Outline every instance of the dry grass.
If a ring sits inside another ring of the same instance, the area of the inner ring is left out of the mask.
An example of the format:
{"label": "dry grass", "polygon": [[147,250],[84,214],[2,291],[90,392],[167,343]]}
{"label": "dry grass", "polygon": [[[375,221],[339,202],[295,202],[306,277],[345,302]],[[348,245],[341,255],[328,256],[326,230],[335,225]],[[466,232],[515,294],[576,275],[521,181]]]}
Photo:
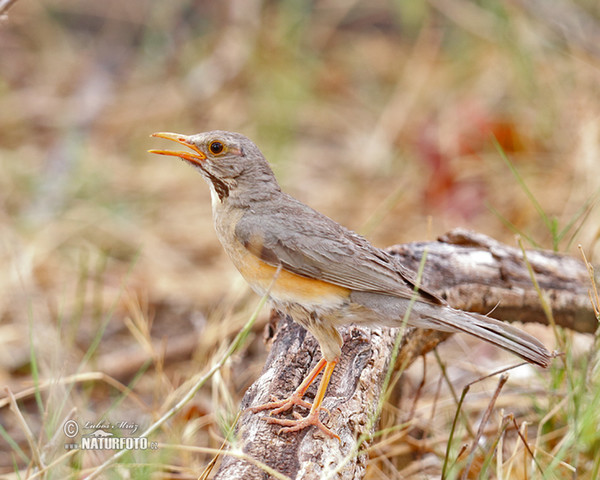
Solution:
{"label": "dry grass", "polygon": [[[576,254],[580,243],[592,262],[598,258],[600,231],[595,203],[600,186],[600,52],[600,12],[594,2],[556,3],[537,16],[534,2],[368,2],[231,0],[227,2],[152,2],[139,0],[17,2],[0,23],[0,294],[0,379],[17,400],[0,400],[0,471],[10,478],[27,478],[46,466],[38,478],[65,478],[91,472],[109,455],[102,451],[68,452],[62,424],[70,417],[80,422],[123,421],[140,424],[139,433],[180,400],[191,384],[220,357],[258,303],[226,259],[212,231],[208,190],[194,171],[177,162],[144,153],[157,144],[147,136],[156,130],[190,133],[218,128],[243,132],[260,145],[287,191],[355,230],[364,231],[377,246],[431,238],[455,226],[466,226],[513,244],[512,226],[537,245]],[[470,458],[474,478],[542,478],[538,469],[532,465],[509,417],[515,415],[548,478],[568,478],[575,467],[581,479],[598,478],[600,453],[597,345],[566,332],[570,355],[545,373],[512,376],[500,394],[477,449]],[[454,476],[470,453],[458,454],[489,404],[498,379],[482,380],[467,397],[448,457],[446,451],[456,403],[432,356],[423,386],[417,366],[406,374],[399,401],[387,405],[380,427],[387,430],[371,448],[369,479],[438,477],[445,457]],[[214,455],[205,449],[220,448],[244,390],[259,373],[265,356],[259,324],[243,348],[233,355],[188,404],[150,438],[161,444],[158,450],[128,454],[111,472],[114,477],[148,478],[152,471],[176,478],[197,478]],[[496,368],[481,361],[490,349],[461,338],[444,346],[440,353],[456,390]],[[515,177],[493,140],[494,136],[521,177]],[[537,331],[552,348],[553,336],[541,328]],[[394,427],[400,418],[411,428]]]}

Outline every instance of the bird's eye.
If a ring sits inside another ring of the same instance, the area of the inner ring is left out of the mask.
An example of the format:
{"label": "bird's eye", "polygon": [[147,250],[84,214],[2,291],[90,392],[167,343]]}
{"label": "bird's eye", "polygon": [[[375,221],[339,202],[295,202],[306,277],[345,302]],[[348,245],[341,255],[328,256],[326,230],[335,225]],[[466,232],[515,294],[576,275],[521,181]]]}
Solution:
{"label": "bird's eye", "polygon": [[222,153],[225,149],[225,147],[223,143],[219,141],[214,141],[210,143],[209,148],[209,149],[211,153],[216,155]]}

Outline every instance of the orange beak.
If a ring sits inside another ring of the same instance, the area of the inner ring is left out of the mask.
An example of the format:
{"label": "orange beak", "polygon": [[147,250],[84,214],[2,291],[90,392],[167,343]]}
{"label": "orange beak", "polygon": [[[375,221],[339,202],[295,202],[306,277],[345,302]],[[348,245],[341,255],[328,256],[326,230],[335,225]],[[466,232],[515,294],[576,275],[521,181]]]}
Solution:
{"label": "orange beak", "polygon": [[195,145],[190,141],[188,136],[180,134],[165,132],[158,132],[153,134],[150,136],[162,138],[174,141],[194,150],[195,153],[187,151],[150,150],[147,151],[150,153],[173,156],[179,157],[192,163],[201,166],[203,161],[206,159],[206,155]]}

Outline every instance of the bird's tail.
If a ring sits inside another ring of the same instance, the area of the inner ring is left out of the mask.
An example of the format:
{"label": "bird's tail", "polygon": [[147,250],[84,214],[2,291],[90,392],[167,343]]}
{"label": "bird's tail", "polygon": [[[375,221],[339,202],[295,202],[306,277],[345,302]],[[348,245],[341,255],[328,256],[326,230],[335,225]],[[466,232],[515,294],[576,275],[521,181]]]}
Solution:
{"label": "bird's tail", "polygon": [[422,327],[445,331],[462,332],[472,335],[484,341],[491,343],[516,355],[531,363],[544,367],[548,367],[553,356],[540,341],[531,335],[507,323],[475,313],[458,310],[448,307],[433,306],[425,303],[417,302],[414,306],[415,312],[418,316]]}

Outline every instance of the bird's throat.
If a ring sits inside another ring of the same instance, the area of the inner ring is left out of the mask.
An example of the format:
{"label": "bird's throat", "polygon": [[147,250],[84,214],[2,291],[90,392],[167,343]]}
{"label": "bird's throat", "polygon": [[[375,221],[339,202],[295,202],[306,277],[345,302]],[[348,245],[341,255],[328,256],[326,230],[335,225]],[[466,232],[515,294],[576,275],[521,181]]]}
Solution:
{"label": "bird's throat", "polygon": [[219,201],[223,202],[223,200],[229,196],[229,189],[228,185],[219,179],[215,176],[208,172],[204,171],[205,174],[211,183],[212,189],[210,190],[215,192],[219,199]]}

